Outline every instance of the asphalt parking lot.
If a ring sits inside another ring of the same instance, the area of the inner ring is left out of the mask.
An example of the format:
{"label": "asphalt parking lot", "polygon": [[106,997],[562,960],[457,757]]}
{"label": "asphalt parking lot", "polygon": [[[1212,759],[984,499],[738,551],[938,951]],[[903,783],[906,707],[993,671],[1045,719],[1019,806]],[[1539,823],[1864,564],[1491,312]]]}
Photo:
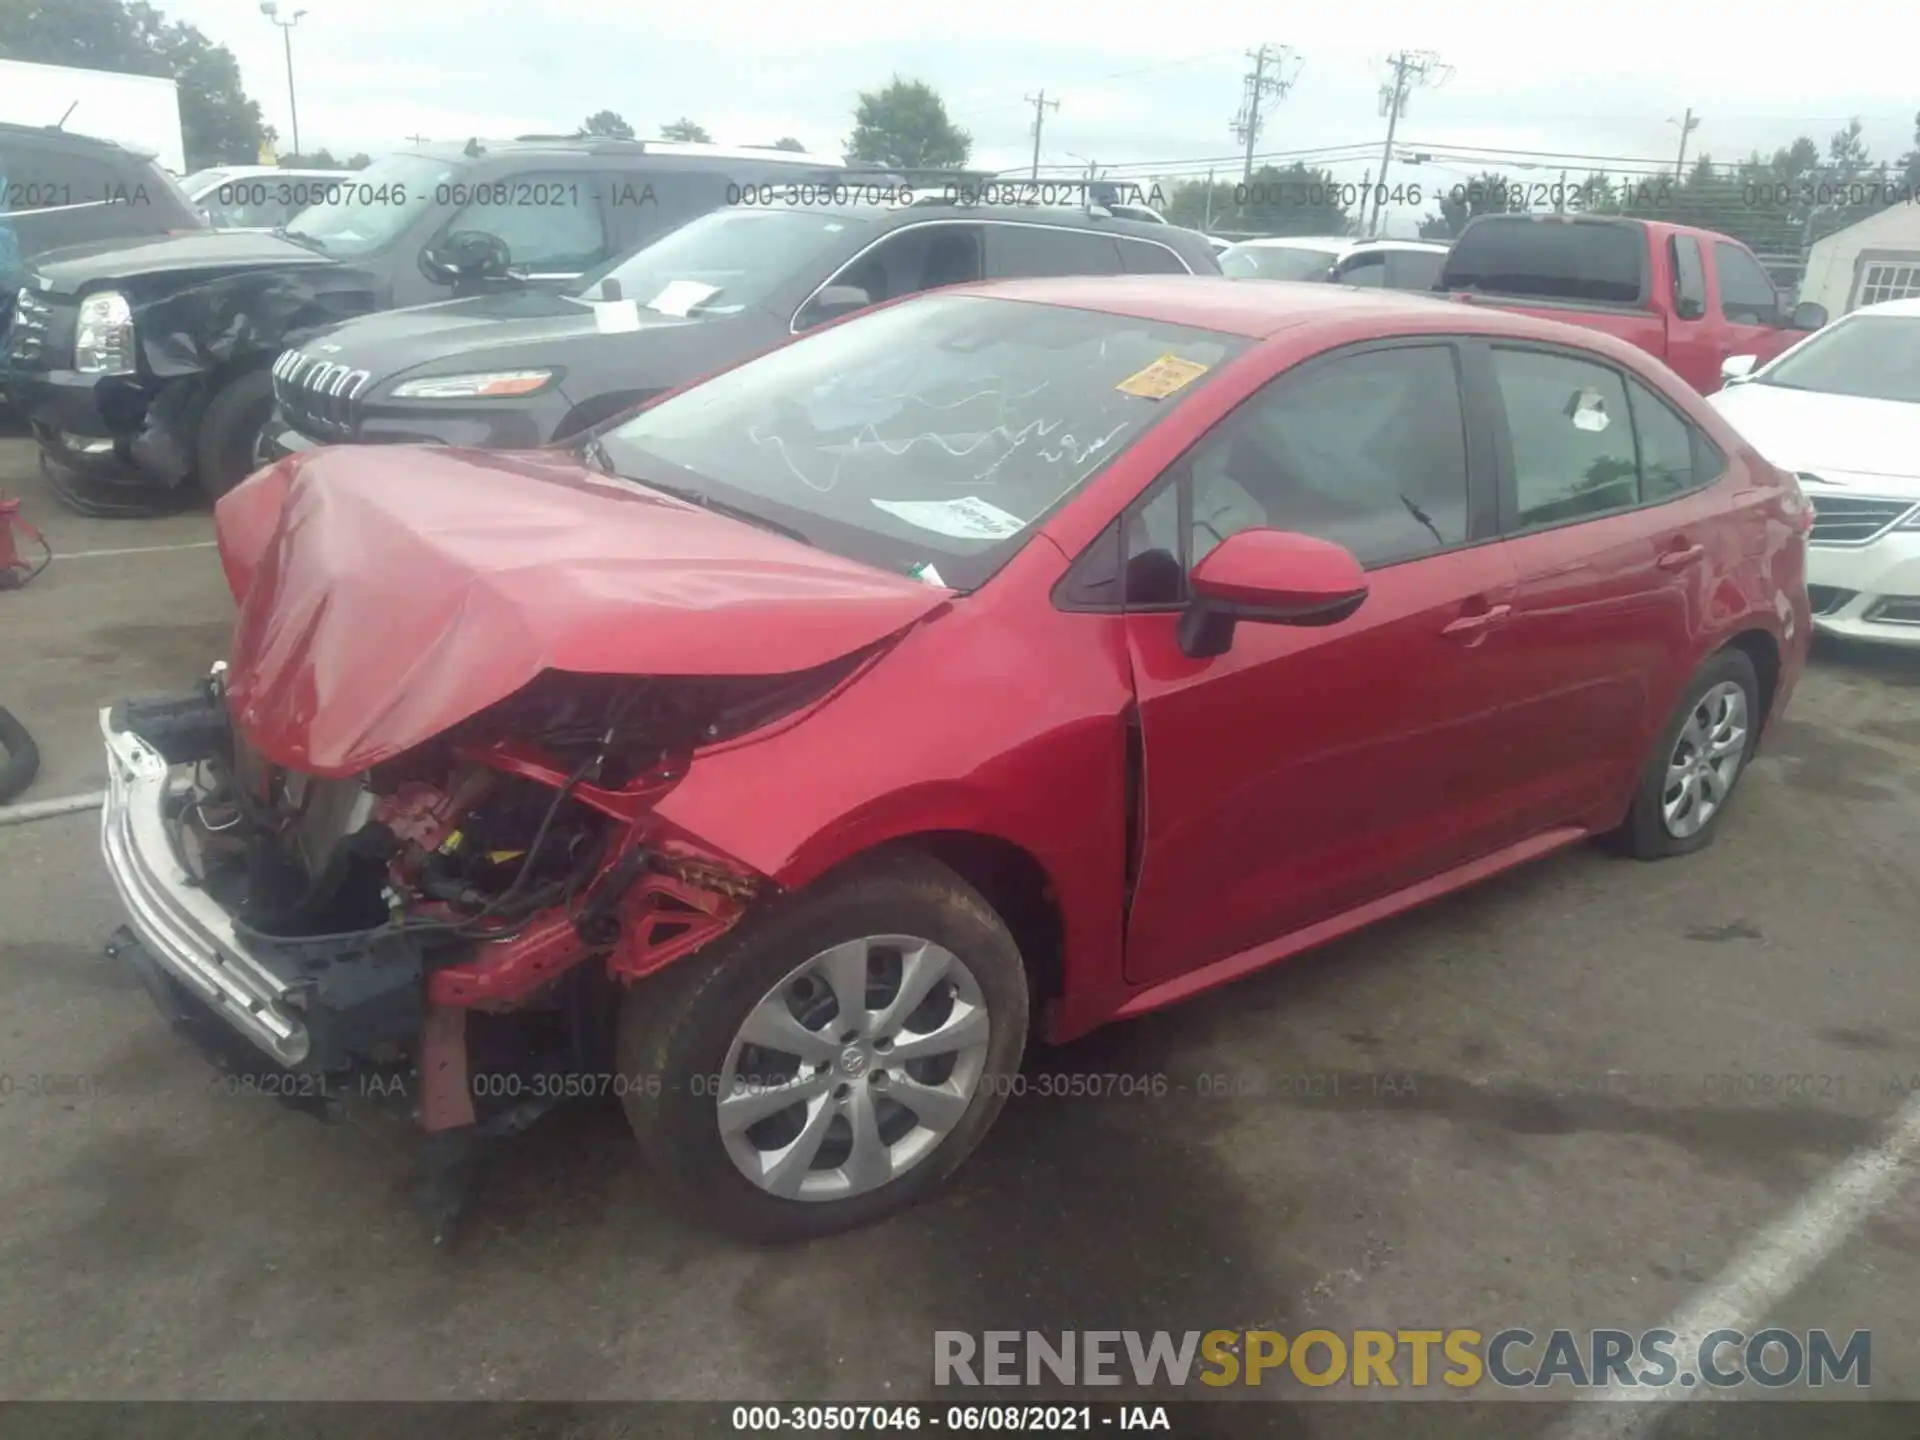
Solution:
{"label": "asphalt parking lot", "polygon": [[[1187,1005],[1034,1058],[1034,1074],[1167,1076],[1165,1094],[1017,1098],[955,1184],[933,1202],[880,1228],[789,1251],[744,1250],[682,1225],[659,1204],[611,1106],[554,1115],[495,1155],[466,1236],[435,1249],[407,1207],[411,1132],[381,1113],[324,1126],[264,1099],[227,1094],[100,949],[119,917],[86,814],[0,828],[0,1399],[932,1399],[934,1330],[1503,1327],[1645,1330],[1690,1312],[1855,1149],[1881,1143],[1920,1084],[1920,655],[1822,650],[1710,850],[1653,867],[1579,849]],[[27,591],[0,594],[0,698],[40,739],[45,768],[25,801],[99,788],[97,705],[190,684],[223,649],[230,608],[203,511],[156,521],[85,521],[58,510],[38,481],[27,441],[0,436],[0,492],[20,494],[61,555]],[[1760,1265],[1757,1316],[1792,1329],[1873,1330],[1872,1399],[1920,1398],[1920,1176],[1904,1168],[1864,1211]],[[1912,1434],[1899,1419],[1837,1401],[1793,1435]],[[1534,1435],[1582,1418],[1518,1400],[1481,1413],[1477,1434]],[[1355,1434],[1332,1401],[1275,1420],[1274,1434]],[[1666,1413],[1659,1434],[1705,1434],[1707,1404]]]}

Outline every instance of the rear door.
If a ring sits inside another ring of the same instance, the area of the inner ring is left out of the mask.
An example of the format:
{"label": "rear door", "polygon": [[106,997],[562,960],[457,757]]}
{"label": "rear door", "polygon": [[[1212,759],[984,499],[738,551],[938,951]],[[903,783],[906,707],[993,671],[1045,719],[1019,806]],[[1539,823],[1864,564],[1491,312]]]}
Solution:
{"label": "rear door", "polygon": [[1722,505],[1708,487],[1724,465],[1703,436],[1638,379],[1587,352],[1529,343],[1488,345],[1474,373],[1496,426],[1501,524],[1519,584],[1508,640],[1517,723],[1512,736],[1516,810],[1529,829],[1614,821],[1608,808],[1627,793],[1678,686],[1692,668],[1706,577],[1729,561]]}
{"label": "rear door", "polygon": [[[1127,628],[1144,753],[1144,826],[1125,964],[1130,983],[1160,981],[1334,916],[1498,847],[1511,833],[1504,800],[1493,784],[1505,743],[1501,622],[1513,597],[1512,566],[1495,535],[1487,439],[1467,425],[1460,397],[1459,346],[1441,339],[1338,351],[1277,377],[1219,422],[1125,514]],[[1369,568],[1370,596],[1350,619],[1317,629],[1242,622],[1226,654],[1191,660],[1177,646],[1176,627],[1191,567],[1229,534],[1258,525],[1303,532],[1343,543]]]}

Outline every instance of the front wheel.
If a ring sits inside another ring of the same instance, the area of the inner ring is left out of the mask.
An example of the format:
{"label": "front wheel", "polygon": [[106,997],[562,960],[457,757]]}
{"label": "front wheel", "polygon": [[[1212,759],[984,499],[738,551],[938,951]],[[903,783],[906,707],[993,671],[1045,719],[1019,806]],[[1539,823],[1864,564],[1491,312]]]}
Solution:
{"label": "front wheel", "polygon": [[653,1168],[692,1213],[747,1239],[796,1240],[861,1227],[911,1204],[938,1186],[978,1144],[1002,1107],[1025,1048],[1029,1000],[1024,963],[1005,925],[980,895],[950,870],[929,858],[902,854],[867,862],[749,917],[710,952],[628,991],[621,1014],[619,1046],[628,1118]]}
{"label": "front wheel", "polygon": [[1744,652],[1732,648],[1715,654],[1692,679],[1676,712],[1662,732],[1642,774],[1629,814],[1614,838],[1616,847],[1638,859],[1653,860],[1692,852],[1710,844],[1734,788],[1755,748],[1761,716],[1757,678],[1751,661]]}
{"label": "front wheel", "polygon": [[202,416],[198,439],[196,472],[200,488],[209,499],[218,500],[257,469],[259,436],[272,415],[274,402],[271,373],[263,369],[242,374],[225,384],[212,398]]}

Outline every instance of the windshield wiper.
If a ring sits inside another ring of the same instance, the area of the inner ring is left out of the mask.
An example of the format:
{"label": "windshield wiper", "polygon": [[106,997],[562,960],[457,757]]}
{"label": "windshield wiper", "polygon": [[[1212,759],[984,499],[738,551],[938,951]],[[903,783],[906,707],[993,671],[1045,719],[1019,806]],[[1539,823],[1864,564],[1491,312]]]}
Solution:
{"label": "windshield wiper", "polygon": [[718,498],[690,486],[676,486],[651,479],[631,478],[636,483],[715,513],[723,514],[810,546],[812,542],[800,531],[746,508]]}
{"label": "windshield wiper", "polygon": [[1409,514],[1430,531],[1438,544],[1445,546],[1446,543],[1440,531],[1428,515],[1411,499],[1403,494],[1400,497]]}
{"label": "windshield wiper", "polygon": [[282,226],[277,229],[276,233],[285,238],[323,253],[327,250],[325,242],[303,231],[295,230]]}

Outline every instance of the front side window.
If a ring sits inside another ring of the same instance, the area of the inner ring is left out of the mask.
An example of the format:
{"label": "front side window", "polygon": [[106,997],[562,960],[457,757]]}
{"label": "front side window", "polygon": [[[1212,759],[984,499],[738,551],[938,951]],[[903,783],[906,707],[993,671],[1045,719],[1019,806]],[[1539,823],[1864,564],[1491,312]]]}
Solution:
{"label": "front side window", "polygon": [[1264,246],[1249,244],[1232,246],[1220,254],[1219,262],[1224,274],[1234,278],[1317,282],[1327,280],[1332,271],[1335,255],[1329,251],[1301,246]]}
{"label": "front side window", "polygon": [[471,167],[415,154],[390,155],[361,170],[342,174],[337,185],[320,181],[326,198],[297,213],[287,225],[285,234],[334,258],[353,258],[374,255],[399,239],[417,218],[436,206],[448,204]]}
{"label": "front side window", "polygon": [[1275,380],[1220,422],[1180,464],[1174,479],[1135,511],[1127,527],[1127,594],[1130,605],[1184,601],[1184,574],[1223,540],[1245,528],[1274,528],[1302,533],[1343,545],[1370,569],[1409,561],[1464,542],[1468,532],[1468,478],[1464,419],[1453,349],[1446,345],[1421,345],[1368,352],[1327,361]]}
{"label": "front side window", "polygon": [[1741,323],[1774,324],[1779,316],[1779,299],[1772,283],[1752,255],[1739,246],[1723,241],[1714,245],[1720,284],[1720,309],[1725,318]]}
{"label": "front side window", "polygon": [[935,295],[858,318],[740,365],[650,408],[602,437],[608,461],[621,476],[751,513],[825,549],[962,590],[981,584],[1028,540],[1032,526],[1248,347],[1242,337],[1101,312],[964,295]]}
{"label": "front side window", "polygon": [[1495,347],[1492,361],[1509,432],[1514,471],[1515,511],[1510,529],[1527,529],[1554,525],[1627,507],[1638,501],[1638,471],[1632,420],[1621,378],[1612,368],[1548,352]]}
{"label": "front side window", "polygon": [[1174,251],[1160,244],[1127,238],[1115,238],[1127,273],[1152,273],[1185,274],[1191,273],[1186,263]]}
{"label": "front side window", "polygon": [[1336,274],[1337,281],[1342,284],[1373,288],[1385,288],[1387,280],[1387,258],[1384,252],[1370,252],[1356,257],[1341,267]]}
{"label": "front side window", "polygon": [[473,231],[497,237],[506,247],[513,267],[531,275],[578,276],[607,260],[610,251],[600,206],[598,176],[581,172],[523,173],[478,185],[480,197],[467,205],[447,226],[445,233]]}
{"label": "front side window", "polygon": [[[984,266],[982,226],[970,223],[938,223],[906,226],[887,237],[834,278],[831,284],[861,289],[875,303],[949,285],[976,282],[983,278]],[[811,318],[803,314],[803,325]]]}
{"label": "front side window", "polygon": [[1920,316],[1854,314],[1816,333],[1755,375],[1753,382],[1771,386],[1863,398],[1920,404]]}

